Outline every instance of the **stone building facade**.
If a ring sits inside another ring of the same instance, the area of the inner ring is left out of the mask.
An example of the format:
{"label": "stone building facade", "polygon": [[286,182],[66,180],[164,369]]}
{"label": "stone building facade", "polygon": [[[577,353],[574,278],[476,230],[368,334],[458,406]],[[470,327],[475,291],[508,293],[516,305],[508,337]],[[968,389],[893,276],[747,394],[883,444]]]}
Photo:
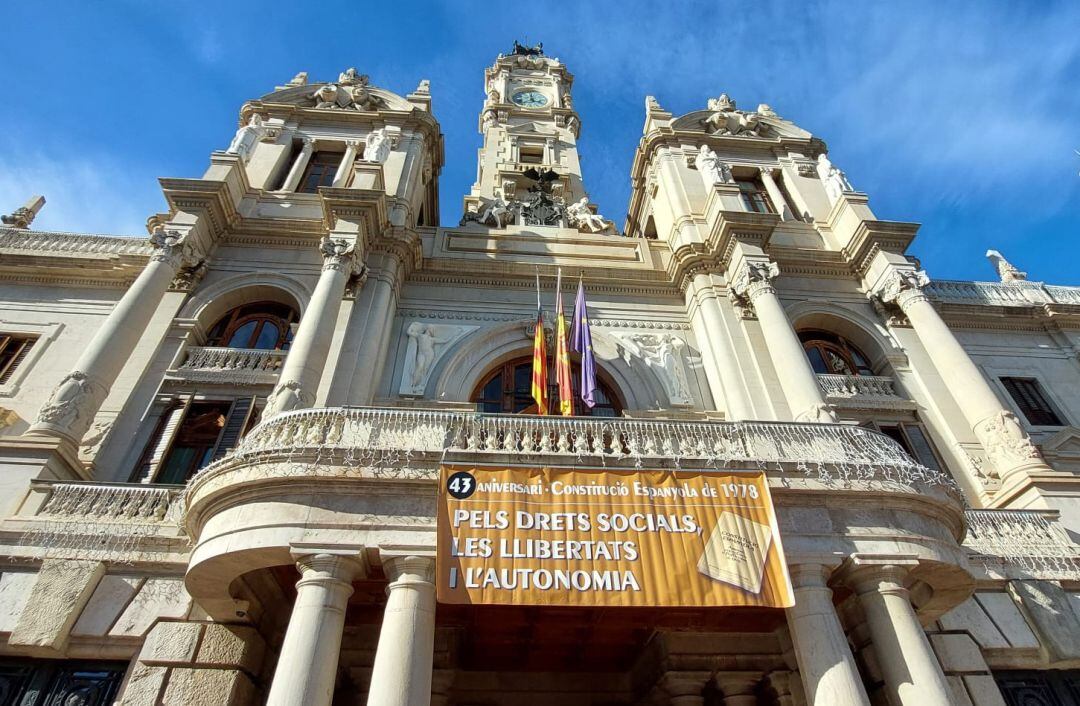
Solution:
{"label": "stone building facade", "polygon": [[[375,706],[666,705],[1064,704],[1080,695],[1080,372],[1080,288],[1037,283],[993,251],[991,282],[932,281],[907,252],[918,224],[879,220],[815,137],[764,104],[748,111],[724,94],[679,117],[647,97],[626,222],[620,226],[596,211],[581,175],[572,75],[561,61],[518,45],[485,70],[478,174],[456,227],[438,224],[443,143],[427,80],[402,97],[351,69],[324,83],[302,75],[242,107],[237,135],[201,177],[161,179],[169,210],[149,218],[147,239],[33,230],[35,202],[6,218],[0,238],[0,700],[4,704],[371,704]],[[623,468],[742,468],[768,472],[796,601],[794,608],[588,609],[436,605],[434,590],[436,470],[444,462]],[[598,371],[598,404],[567,419],[531,416],[528,384],[538,271],[548,312],[558,267],[588,288]]]}

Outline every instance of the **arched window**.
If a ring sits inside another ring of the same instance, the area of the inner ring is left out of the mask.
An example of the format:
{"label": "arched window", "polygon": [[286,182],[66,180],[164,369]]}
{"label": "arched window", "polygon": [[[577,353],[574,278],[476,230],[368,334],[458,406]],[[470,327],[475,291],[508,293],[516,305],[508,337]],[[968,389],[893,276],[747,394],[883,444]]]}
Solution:
{"label": "arched window", "polygon": [[[490,413],[520,413],[533,414],[537,412],[535,402],[531,396],[532,358],[521,357],[500,365],[488,373],[473,393],[471,400],[477,403],[480,411]],[[595,397],[596,405],[590,409],[580,400],[580,367],[576,361],[572,361],[572,380],[574,391],[574,416],[615,417],[621,416],[623,405],[608,383],[604,381],[598,371]],[[553,370],[550,370],[548,392],[552,410],[557,409],[558,393]]]}
{"label": "arched window", "polygon": [[799,337],[802,342],[808,358],[815,372],[820,374],[865,375],[871,376],[875,374],[866,356],[847,340],[833,333],[817,330],[799,331]]}
{"label": "arched window", "polygon": [[294,309],[284,304],[267,301],[263,301],[237,307],[229,312],[212,327],[208,339],[208,346],[267,350],[288,349],[292,339],[291,324],[297,320],[297,315]]}

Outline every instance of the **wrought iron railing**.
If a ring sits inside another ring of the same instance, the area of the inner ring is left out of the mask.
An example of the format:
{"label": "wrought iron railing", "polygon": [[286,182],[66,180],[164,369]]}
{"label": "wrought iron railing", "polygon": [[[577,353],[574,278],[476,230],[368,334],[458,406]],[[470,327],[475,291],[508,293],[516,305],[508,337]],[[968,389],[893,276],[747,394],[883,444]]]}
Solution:
{"label": "wrought iron railing", "polygon": [[1029,571],[1046,573],[1058,576],[1080,577],[1080,546],[1074,543],[1058,520],[1056,512],[1048,511],[981,509],[965,511],[967,533],[963,545],[985,559],[998,559]]}

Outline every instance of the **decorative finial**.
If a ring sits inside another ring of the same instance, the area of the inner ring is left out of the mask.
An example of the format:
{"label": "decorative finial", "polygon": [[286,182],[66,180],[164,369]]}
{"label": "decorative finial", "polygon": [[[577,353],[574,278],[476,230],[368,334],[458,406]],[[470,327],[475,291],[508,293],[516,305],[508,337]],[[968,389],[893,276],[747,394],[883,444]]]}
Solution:
{"label": "decorative finial", "polygon": [[1027,279],[1027,273],[1020,270],[1008,261],[999,251],[991,249],[986,252],[986,256],[995,268],[999,276],[1002,283],[1010,283],[1018,281],[1023,281]]}
{"label": "decorative finial", "polygon": [[33,221],[38,213],[45,204],[45,197],[41,195],[35,195],[28,200],[25,205],[15,210],[11,214],[0,216],[0,220],[4,224],[17,229],[27,229]]}
{"label": "decorative finial", "polygon": [[305,86],[308,82],[308,72],[303,71],[297,73],[286,85],[290,87],[301,86]]}
{"label": "decorative finial", "polygon": [[646,112],[661,111],[663,110],[658,101],[654,96],[648,95],[645,99],[645,106]]}
{"label": "decorative finial", "polygon": [[419,83],[417,87],[414,91],[414,93],[421,94],[430,94],[430,80],[426,79],[422,79]]}

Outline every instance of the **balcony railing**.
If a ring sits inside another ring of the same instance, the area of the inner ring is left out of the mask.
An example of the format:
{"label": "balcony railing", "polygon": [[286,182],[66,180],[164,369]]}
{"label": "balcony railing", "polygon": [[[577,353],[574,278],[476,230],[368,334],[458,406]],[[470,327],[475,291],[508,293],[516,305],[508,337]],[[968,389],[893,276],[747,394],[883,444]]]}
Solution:
{"label": "balcony railing", "polygon": [[110,254],[117,255],[150,255],[154,250],[146,238],[98,235],[0,228],[0,249],[36,251],[56,253]]}
{"label": "balcony railing", "polygon": [[1054,512],[1019,510],[983,510],[966,510],[965,515],[968,531],[963,545],[977,554],[988,559],[995,558],[1033,572],[1080,578],[1080,547],[1073,542],[1058,521]]}
{"label": "balcony railing", "polygon": [[926,291],[935,300],[947,303],[970,304],[981,304],[1011,307],[1027,307],[1048,304],[1080,305],[1080,287],[1048,285],[1039,282],[1021,281],[1011,283],[939,280],[934,280],[928,286]]}
{"label": "balcony railing", "polygon": [[894,440],[865,428],[844,425],[753,422],[704,422],[512,415],[489,415],[465,412],[380,408],[328,408],[287,412],[264,421],[247,434],[231,455],[205,469],[199,476],[231,464],[265,460],[325,463],[369,467],[409,467],[415,462],[520,462],[662,468],[744,467],[753,469],[782,467],[816,474],[821,480],[884,480],[954,486],[950,477],[917,464]]}
{"label": "balcony railing", "polygon": [[270,350],[210,347],[189,347],[186,351],[183,361],[175,370],[169,371],[172,376],[195,382],[256,385],[261,384],[271,384],[276,381],[287,352],[283,350]]}
{"label": "balcony railing", "polygon": [[79,482],[38,481],[32,481],[30,494],[17,514],[5,522],[18,522],[25,530],[21,545],[49,551],[60,549],[86,552],[88,556],[129,559],[136,553],[145,550],[147,540],[180,541],[186,544],[180,525],[183,508],[183,487],[172,486]]}
{"label": "balcony railing", "polygon": [[913,403],[897,394],[892,377],[876,376],[825,374],[817,374],[818,385],[825,394],[829,401],[844,407],[904,409],[914,407]]}

